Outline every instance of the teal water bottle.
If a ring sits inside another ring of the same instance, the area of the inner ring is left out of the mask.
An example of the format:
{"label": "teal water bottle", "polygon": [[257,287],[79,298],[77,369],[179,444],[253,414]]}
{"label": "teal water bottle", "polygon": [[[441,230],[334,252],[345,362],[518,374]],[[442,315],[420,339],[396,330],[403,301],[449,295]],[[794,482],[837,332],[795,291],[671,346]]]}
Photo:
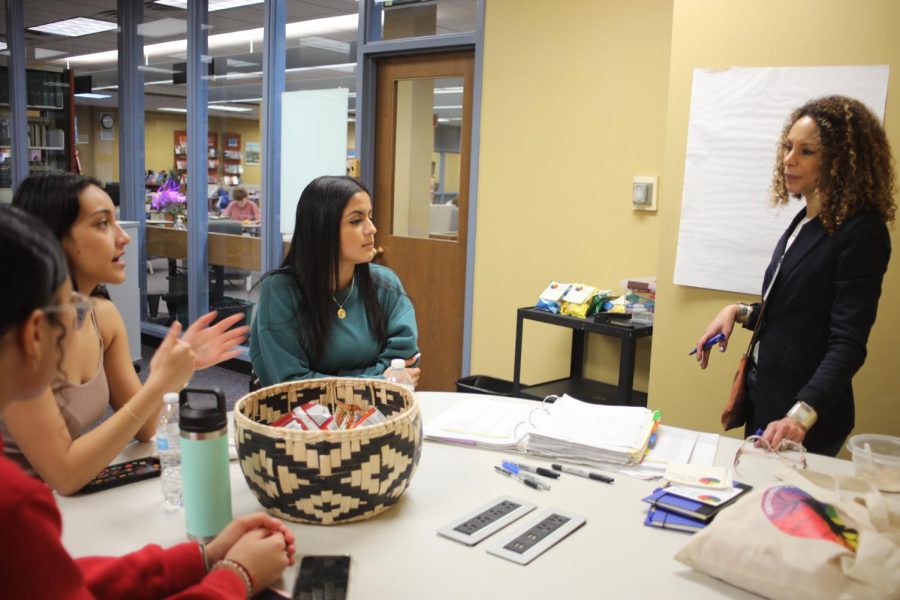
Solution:
{"label": "teal water bottle", "polygon": [[224,394],[219,388],[210,390],[186,388],[180,392],[180,437],[182,460],[181,465],[187,536],[205,543],[213,539],[232,520],[226,406]]}

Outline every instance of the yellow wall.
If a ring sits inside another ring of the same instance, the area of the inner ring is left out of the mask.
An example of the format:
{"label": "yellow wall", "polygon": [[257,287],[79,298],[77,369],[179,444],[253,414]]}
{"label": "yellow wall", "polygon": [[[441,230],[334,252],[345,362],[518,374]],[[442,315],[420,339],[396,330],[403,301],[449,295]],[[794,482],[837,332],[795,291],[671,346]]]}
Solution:
{"label": "yellow wall", "polygon": [[[145,161],[146,169],[155,171],[172,169],[174,165],[174,130],[186,130],[186,115],[173,113],[147,112],[145,116]],[[259,122],[255,120],[211,117],[208,123],[208,132],[218,134],[219,164],[219,174],[222,175],[223,134],[227,132],[241,134],[241,144],[242,162],[245,158],[244,151],[247,142],[261,143],[261,135],[259,131]],[[248,165],[243,161],[244,171],[241,184],[261,185],[261,165]]]}
{"label": "yellow wall", "polygon": [[[718,0],[677,0],[674,4],[665,151],[665,167],[661,181],[658,299],[650,382],[651,401],[655,407],[662,408],[668,422],[717,432],[718,418],[740,352],[750,339],[746,331],[738,332],[726,356],[716,356],[707,372],[702,372],[683,356],[722,305],[739,300],[738,295],[672,285],[679,223],[692,69],[706,67],[889,64],[890,70],[885,125],[896,158],[900,153],[900,96],[897,92],[900,51],[896,28],[900,20],[900,4],[894,0],[866,0],[849,4],[841,0],[757,0],[753,2],[722,2]],[[867,361],[854,381],[857,409],[856,431],[872,431],[900,435],[897,401],[900,390],[896,332],[900,326],[900,267],[897,256],[900,239],[896,230],[891,230],[894,256],[885,279],[877,320],[869,340]]]}
{"label": "yellow wall", "polygon": [[[554,3],[491,0],[486,6],[486,19],[472,341],[471,372],[512,378],[516,307],[532,305],[551,279],[618,288],[620,279],[656,273],[660,219],[657,214],[633,211],[630,204],[632,176],[662,173],[672,6],[663,0],[570,0]],[[534,383],[568,375],[570,331],[533,322],[525,324],[523,382]],[[619,345],[613,340],[590,335],[587,375],[616,382]],[[642,339],[638,349],[636,387],[647,390],[650,342]]]}

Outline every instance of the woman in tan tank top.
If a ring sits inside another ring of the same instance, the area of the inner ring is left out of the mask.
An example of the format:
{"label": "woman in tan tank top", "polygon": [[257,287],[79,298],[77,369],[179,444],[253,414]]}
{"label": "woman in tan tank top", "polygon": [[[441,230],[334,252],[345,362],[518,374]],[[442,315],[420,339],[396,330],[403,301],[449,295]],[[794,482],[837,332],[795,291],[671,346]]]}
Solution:
{"label": "woman in tan tank top", "polygon": [[[242,316],[237,314],[211,327],[215,312],[200,318],[180,337],[191,345],[197,359],[187,362],[161,345],[151,360],[149,377],[142,386],[132,365],[124,323],[116,307],[110,301],[97,298],[91,320],[73,334],[72,350],[63,360],[61,379],[34,401],[11,407],[3,416],[2,432],[7,455],[26,467],[63,495],[78,491],[109,464],[131,440],[148,441],[153,437],[164,392],[181,390],[189,380],[195,368],[204,368],[236,356],[235,346],[246,338],[247,326],[231,328]],[[119,284],[125,280],[124,249],[130,238],[116,221],[114,204],[95,179],[67,174],[55,174],[26,178],[17,190],[12,203],[44,221],[60,240],[67,258],[74,289],[87,294],[103,283]],[[110,405],[116,413],[94,429],[81,435],[105,410]],[[180,325],[176,322],[170,331],[180,336]]]}

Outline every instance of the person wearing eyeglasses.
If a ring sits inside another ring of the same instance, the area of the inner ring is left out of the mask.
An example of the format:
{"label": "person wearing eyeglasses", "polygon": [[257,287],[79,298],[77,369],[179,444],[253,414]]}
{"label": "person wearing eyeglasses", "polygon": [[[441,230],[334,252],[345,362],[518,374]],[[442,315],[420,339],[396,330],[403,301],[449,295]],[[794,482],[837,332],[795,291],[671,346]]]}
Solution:
{"label": "person wearing eyeglasses", "polygon": [[[75,303],[84,326],[70,332],[73,346],[57,373],[57,378],[36,401],[13,405],[0,420],[0,430],[7,455],[63,495],[74,494],[105,468],[133,438],[143,442],[152,439],[164,392],[181,390],[196,370],[236,356],[235,346],[245,338],[248,327],[231,328],[243,315],[234,315],[211,327],[215,312],[200,318],[181,337],[195,352],[191,360],[162,345],[151,358],[148,380],[142,385],[133,369],[124,322],[115,305],[104,298],[87,297],[103,283],[121,284],[125,278],[124,252],[130,238],[116,221],[113,203],[96,180],[70,174],[30,176],[18,186],[12,204],[37,217],[53,231],[64,249],[74,289],[81,293]],[[115,414],[90,430],[104,414],[111,406]],[[180,336],[180,326],[176,321],[170,331]]]}
{"label": "person wearing eyeglasses", "polygon": [[727,338],[718,344],[721,352],[728,346],[735,323],[759,332],[751,350],[746,386],[749,415],[745,427],[747,436],[759,430],[769,447],[779,449],[783,439],[801,442],[812,452],[836,456],[853,427],[855,411],[851,379],[864,363],[869,332],[875,320],[883,280],[892,250],[887,225],[895,218],[895,181],[890,149],[884,129],[876,116],[858,100],[841,96],[831,96],[810,101],[789,115],[781,136],[772,183],[772,201],[775,206],[787,205],[794,198],[805,203],[779,241],[765,274],[761,302],[731,304],[720,311],[697,342],[697,355],[701,368],[706,368],[711,353],[706,341],[722,332]]}
{"label": "person wearing eyeglasses", "polygon": [[[274,583],[293,560],[295,538],[279,520],[260,513],[238,517],[205,547],[191,541],[166,549],[152,544],[122,557],[86,557],[73,560],[61,543],[61,517],[49,487],[23,472],[14,462],[0,454],[0,532],[0,587],[4,598],[177,597],[202,598],[243,598]],[[83,295],[73,291],[62,249],[47,228],[33,217],[9,205],[0,205],[0,278],[17,289],[15,294],[0,294],[0,414],[19,405],[38,401],[51,381],[59,375],[76,343],[76,333],[85,326],[90,305]],[[190,346],[172,329],[161,346],[172,355],[190,363],[194,356]]]}

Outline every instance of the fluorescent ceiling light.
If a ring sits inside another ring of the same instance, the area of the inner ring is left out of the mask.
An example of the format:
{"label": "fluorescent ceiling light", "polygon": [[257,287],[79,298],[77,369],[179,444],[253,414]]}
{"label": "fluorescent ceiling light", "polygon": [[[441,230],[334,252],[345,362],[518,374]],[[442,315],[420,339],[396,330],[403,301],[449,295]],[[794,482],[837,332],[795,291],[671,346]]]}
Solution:
{"label": "fluorescent ceiling light", "polygon": [[161,37],[172,36],[186,33],[187,29],[187,23],[185,19],[166,18],[139,24],[137,28],[138,35],[149,37]]}
{"label": "fluorescent ceiling light", "polygon": [[436,88],[434,91],[435,94],[443,94],[458,93],[462,93],[464,88],[462,87],[447,87],[445,88]]}
{"label": "fluorescent ceiling light", "polygon": [[157,67],[146,65],[138,65],[137,68],[138,70],[146,72],[158,73],[169,74],[173,74],[177,72],[172,69],[161,67]]}
{"label": "fluorescent ceiling light", "polygon": [[0,42],[0,51],[8,49],[7,48],[7,44],[4,42]]}
{"label": "fluorescent ceiling light", "polygon": [[230,103],[257,103],[262,101],[261,96],[256,98],[229,99],[227,100],[212,100],[207,103],[211,105],[215,104]]}
{"label": "fluorescent ceiling light", "polygon": [[70,19],[64,20],[28,28],[30,30],[45,33],[69,37],[77,37],[105,31],[115,30],[119,27],[115,23],[82,17],[78,17]]}
{"label": "fluorescent ceiling light", "polygon": [[[36,60],[41,60],[61,55],[66,54],[66,51],[53,50],[36,47],[34,50],[34,56]],[[5,44],[3,44],[3,48],[0,48],[1,49],[5,48]]]}
{"label": "fluorescent ceiling light", "polygon": [[293,73],[320,70],[331,70],[352,71],[356,66],[356,62],[346,63],[328,65],[324,65],[304,67],[300,67],[285,69],[285,73]]}
{"label": "fluorescent ceiling light", "polygon": [[157,110],[163,112],[184,113],[188,112],[186,108],[168,107],[162,107]]}
{"label": "fluorescent ceiling light", "polygon": [[336,52],[344,54],[348,54],[350,50],[350,42],[343,42],[319,36],[311,36],[300,39],[300,47],[309,47]]}
{"label": "fluorescent ceiling light", "polygon": [[230,112],[252,112],[252,109],[248,107],[244,107],[221,105],[218,104],[214,105],[209,105],[207,110],[214,110]]}
{"label": "fluorescent ceiling light", "polygon": [[259,66],[259,63],[255,62],[251,62],[238,59],[228,58],[226,60],[226,65],[229,67],[233,67],[237,68]]}
{"label": "fluorescent ceiling light", "polygon": [[[261,3],[265,0],[209,0],[208,5],[208,11],[213,12]],[[183,9],[187,9],[188,0],[155,0],[154,4],[164,5]]]}
{"label": "fluorescent ceiling light", "polygon": [[[286,40],[292,40],[312,36],[340,33],[355,34],[358,24],[358,16],[354,14],[316,19],[287,24],[286,29]],[[263,28],[259,28],[208,36],[208,47],[210,51],[243,44],[261,43],[263,39]],[[186,39],[145,45],[143,51],[144,57],[184,55],[187,49]],[[115,50],[101,52],[70,57],[56,61],[84,65],[89,64],[116,63],[119,53]]]}
{"label": "fluorescent ceiling light", "polygon": [[445,106],[436,106],[433,108],[438,109],[446,109],[451,110],[456,109],[460,109],[464,108],[460,105],[458,106],[454,106],[449,105]]}
{"label": "fluorescent ceiling light", "polygon": [[108,94],[86,93],[79,93],[74,95],[75,97],[93,99],[100,99],[111,98],[112,96]]}

